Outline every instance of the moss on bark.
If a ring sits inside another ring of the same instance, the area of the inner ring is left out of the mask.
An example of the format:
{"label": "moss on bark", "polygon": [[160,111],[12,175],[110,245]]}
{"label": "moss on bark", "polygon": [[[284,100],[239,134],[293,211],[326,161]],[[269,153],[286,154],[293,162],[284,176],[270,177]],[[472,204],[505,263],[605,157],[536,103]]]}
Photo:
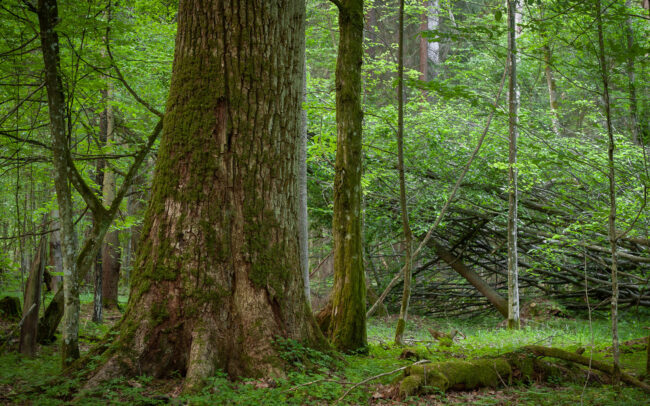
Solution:
{"label": "moss on bark", "polygon": [[341,0],[339,10],[339,47],[337,59],[336,78],[337,149],[335,167],[333,231],[334,253],[334,285],[332,297],[332,312],[327,333],[334,347],[343,351],[355,351],[367,348],[366,323],[366,292],[362,250],[361,208],[362,200],[361,176],[362,172],[362,125],[363,113],[361,109],[361,67],[363,56],[363,33],[364,21],[362,0]]}
{"label": "moss on bark", "polygon": [[224,7],[223,3],[188,0],[180,6],[173,74],[149,207],[143,224],[142,237],[132,275],[132,293],[109,359],[96,371],[94,381],[120,374],[147,374],[163,378],[176,372],[186,376],[186,390],[199,389],[203,380],[220,368],[234,377],[255,377],[281,374],[282,361],[270,342],[277,335],[297,340],[309,346],[323,347],[327,345],[307,307],[300,268],[298,225],[297,151],[301,116],[305,2],[293,0],[280,4],[258,0],[250,0],[238,8]]}

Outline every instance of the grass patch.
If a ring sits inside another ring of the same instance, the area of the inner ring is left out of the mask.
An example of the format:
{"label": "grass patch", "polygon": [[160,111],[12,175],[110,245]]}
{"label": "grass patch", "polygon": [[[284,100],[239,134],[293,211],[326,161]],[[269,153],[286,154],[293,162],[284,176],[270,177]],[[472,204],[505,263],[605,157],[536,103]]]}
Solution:
{"label": "grass patch", "polygon": [[[45,405],[68,404],[73,400],[77,404],[130,404],[137,405],[170,403],[200,405],[222,404],[263,405],[320,405],[333,403],[353,384],[368,378],[412,363],[413,359],[399,359],[403,349],[392,343],[396,319],[389,317],[371,319],[368,327],[369,351],[368,355],[346,355],[325,353],[306,348],[296,341],[277,339],[275,344],[289,365],[284,379],[264,379],[233,382],[222,372],[210,378],[202,392],[189,396],[181,395],[182,379],[161,381],[146,377],[115,379],[89,391],[81,391],[82,383],[77,379],[53,380],[61,371],[57,344],[41,347],[37,358],[29,359],[10,351],[0,355],[0,403],[20,403]],[[412,317],[408,322],[405,336],[413,357],[439,361],[500,355],[526,345],[534,344],[559,347],[569,351],[583,348],[596,359],[611,362],[609,350],[611,344],[609,320],[595,319],[590,329],[588,321],[578,319],[558,319],[529,324],[517,332],[496,327],[500,320],[493,318],[465,320],[449,320]],[[636,405],[647,403],[647,395],[636,389],[626,387],[616,394],[608,385],[584,387],[557,379],[551,382],[538,382],[531,385],[519,384],[501,388],[428,395],[403,401],[410,404],[425,404],[429,403],[491,405],[504,404],[535,405],[562,405],[587,404],[610,405]],[[391,395],[391,383],[397,373],[370,382],[353,390],[345,399],[344,404],[362,404],[381,402]],[[625,371],[641,374],[646,366],[642,345],[622,346],[621,358]],[[83,347],[89,347],[109,330],[108,324],[96,324],[84,319],[80,324]],[[620,324],[621,342],[642,337],[646,332],[641,328],[646,324],[645,320],[624,317]],[[441,345],[430,336],[429,329],[440,331],[459,330],[465,337],[459,337],[449,346]],[[81,299],[87,305],[92,302],[92,295]]]}

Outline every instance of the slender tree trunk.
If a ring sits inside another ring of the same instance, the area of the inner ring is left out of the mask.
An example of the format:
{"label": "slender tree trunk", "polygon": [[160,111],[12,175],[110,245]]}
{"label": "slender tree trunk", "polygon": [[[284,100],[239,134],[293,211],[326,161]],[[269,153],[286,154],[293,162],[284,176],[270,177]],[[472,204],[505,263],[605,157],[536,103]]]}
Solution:
{"label": "slender tree trunk", "polygon": [[119,337],[104,355],[106,362],[96,370],[89,384],[118,375],[148,374],[159,378],[178,372],[185,377],[186,391],[197,387],[220,368],[236,378],[282,375],[282,362],[273,343],[274,336],[297,340],[308,346],[326,346],[307,305],[300,268],[298,158],[303,90],[305,3],[298,0],[275,2],[252,0],[242,2],[239,7],[226,7],[219,1],[186,0],[180,3],[173,72],[149,208],[146,215],[136,264],[133,270],[128,308],[119,326]]}
{"label": "slender tree trunk", "polygon": [[618,330],[618,300],[619,294],[617,262],[616,208],[616,192],[614,159],[615,143],[612,126],[611,117],[611,108],[609,94],[609,81],[608,70],[605,57],[605,49],[603,35],[603,28],[601,12],[602,9],[600,0],[596,0],[596,19],[598,31],[599,55],[599,63],[603,86],[603,99],[605,110],[608,139],[608,167],[610,210],[608,221],[609,227],[609,237],[611,252],[611,270],[612,288],[611,311],[612,333],[612,347],[614,371],[613,376],[613,384],[615,388],[619,388],[620,384],[620,362]]}
{"label": "slender tree trunk", "polygon": [[[120,267],[120,256],[118,232],[115,230],[107,232],[101,251],[102,295],[102,306],[105,308],[116,308],[118,303],[118,287]],[[103,174],[103,179],[102,194],[104,206],[110,207],[115,198],[116,188],[116,181],[114,172],[105,164]],[[106,91],[106,104],[105,108],[106,130],[106,145],[110,147],[116,139],[114,133],[114,117],[111,105],[110,106],[111,91],[109,84]]]}
{"label": "slender tree trunk", "polygon": [[400,0],[399,5],[398,51],[398,84],[397,88],[398,110],[398,124],[397,135],[398,157],[398,166],[400,189],[400,202],[401,216],[405,247],[404,251],[405,255],[404,278],[402,299],[399,318],[397,324],[395,335],[395,343],[399,345],[403,345],[403,335],[405,330],[411,291],[412,249],[412,235],[409,223],[408,210],[406,202],[406,190],[404,170],[403,142],[404,136],[404,114],[403,110],[404,98],[403,78],[404,62],[404,0]]}
{"label": "slender tree trunk", "polygon": [[57,5],[56,0],[38,0],[38,12],[42,51],[45,69],[45,81],[48,98],[48,104],[52,137],[52,146],[54,169],[54,180],[60,217],[63,272],[63,283],[64,305],[61,354],[63,365],[67,365],[79,357],[78,339],[79,319],[79,293],[78,278],[75,258],[77,239],[73,223],[73,206],[68,178],[67,151],[68,139],[66,133],[65,116],[65,106],[59,56],[59,41],[55,26],[59,21]]}
{"label": "slender tree trunk", "polygon": [[[103,291],[102,258],[101,252],[99,252],[94,263],[94,277],[95,275],[94,288],[93,315],[92,318],[93,322],[102,323],[103,304],[102,295]],[[108,122],[107,118],[108,112],[107,106],[108,96],[108,89],[101,90],[104,109],[100,114],[99,127],[99,143],[102,148],[106,146],[107,138]],[[99,159],[96,161],[95,174],[95,182],[98,186],[98,196],[102,196],[102,192],[104,181],[104,172],[106,164],[105,159]],[[97,220],[93,218],[93,222]]]}
{"label": "slender tree trunk", "polygon": [[367,348],[365,305],[366,297],[365,278],[363,264],[361,215],[362,193],[361,183],[362,165],[362,127],[363,113],[361,107],[361,68],[363,56],[363,29],[364,23],[363,0],[343,0],[339,9],[339,42],[336,72],[337,149],[335,167],[333,231],[334,255],[334,285],[332,295],[332,313],[328,334],[334,347],[344,351],[352,351]]}
{"label": "slender tree trunk", "polygon": [[509,108],[509,156],[508,179],[509,186],[508,190],[509,198],[508,223],[507,227],[508,237],[508,328],[518,329],[520,325],[518,274],[517,229],[518,188],[517,183],[518,174],[517,161],[518,113],[519,97],[517,83],[517,55],[516,40],[517,34],[516,15],[518,7],[517,0],[507,0],[508,14],[508,42],[509,86],[508,100]]}
{"label": "slender tree trunk", "polygon": [[20,285],[21,293],[25,293],[25,275],[28,269],[30,269],[28,265],[28,255],[26,255],[26,238],[24,235],[24,223],[21,222],[20,199],[20,164],[16,168],[16,178],[14,195],[16,211],[16,228],[18,235],[18,255],[20,263]]}
{"label": "slender tree trunk", "polygon": [[[628,16],[626,19],[626,35],[628,58],[628,62],[626,67],[626,71],[628,78],[628,86],[630,102],[630,127],[633,143],[639,144],[639,135],[638,108],[635,79],[635,60],[634,37],[634,33],[632,23],[632,17]],[[629,9],[633,6],[631,0],[626,0],[626,9]]]}
{"label": "slender tree trunk", "polygon": [[52,287],[54,291],[58,290],[62,281],[63,266],[62,261],[61,240],[60,233],[59,214],[57,209],[53,209],[51,212],[52,226],[55,230],[50,235],[49,241],[50,265],[56,274],[53,278]]}
{"label": "slender tree trunk", "polygon": [[[420,37],[419,52],[419,62],[420,80],[424,81],[428,81],[428,41],[425,37],[421,35]],[[421,17],[420,32],[428,31],[428,13],[424,12]],[[425,7],[429,2],[426,0],[424,0]]]}
{"label": "slender tree trunk", "polygon": [[548,41],[543,47],[545,66],[545,74],[549,96],[549,102],[551,113],[552,128],[555,135],[559,137],[561,135],[560,126],[559,113],[558,111],[559,105],[557,96],[556,85],[553,73],[552,64],[552,52]]}
{"label": "slender tree trunk", "polygon": [[[308,211],[307,198],[308,200],[307,181],[307,112],[303,107],[301,116],[302,120],[298,156],[299,168],[298,172],[299,194],[299,215],[298,219],[299,227],[299,231],[301,267],[306,300],[308,305],[311,306],[310,289],[309,258],[309,232]],[[306,103],[307,83],[307,72],[306,57],[305,60],[305,65],[303,69],[303,104]]]}

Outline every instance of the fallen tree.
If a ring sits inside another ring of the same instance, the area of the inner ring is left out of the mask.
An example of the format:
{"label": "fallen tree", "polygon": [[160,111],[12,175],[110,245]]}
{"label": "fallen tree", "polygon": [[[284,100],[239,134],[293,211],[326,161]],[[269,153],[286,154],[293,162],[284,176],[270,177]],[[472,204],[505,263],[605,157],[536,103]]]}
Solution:
{"label": "fallen tree", "polygon": [[[468,390],[483,387],[494,387],[511,385],[514,381],[530,382],[553,376],[568,380],[577,381],[596,376],[594,370],[609,376],[615,371],[613,365],[560,349],[535,345],[531,345],[498,357],[469,360],[455,360],[433,363],[417,363],[404,369],[401,376],[394,381],[401,398],[408,396],[453,390]],[[650,386],[627,373],[621,372],[621,379],[624,383],[641,389],[650,394]],[[548,357],[569,362],[569,366],[549,361]],[[578,367],[578,365],[587,366],[589,371]]]}

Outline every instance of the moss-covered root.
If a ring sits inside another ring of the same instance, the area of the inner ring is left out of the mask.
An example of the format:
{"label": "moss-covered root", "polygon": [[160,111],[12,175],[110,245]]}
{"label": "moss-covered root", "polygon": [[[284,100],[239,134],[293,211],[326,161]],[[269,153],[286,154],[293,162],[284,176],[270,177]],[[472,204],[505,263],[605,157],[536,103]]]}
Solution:
{"label": "moss-covered root", "polygon": [[399,384],[399,392],[401,397],[411,396],[420,393],[428,393],[436,391],[446,391],[450,389],[461,390],[483,387],[495,387],[511,380],[512,370],[507,360],[500,358],[493,359],[480,359],[469,361],[457,360],[431,364],[413,366],[405,369],[403,378]]}

